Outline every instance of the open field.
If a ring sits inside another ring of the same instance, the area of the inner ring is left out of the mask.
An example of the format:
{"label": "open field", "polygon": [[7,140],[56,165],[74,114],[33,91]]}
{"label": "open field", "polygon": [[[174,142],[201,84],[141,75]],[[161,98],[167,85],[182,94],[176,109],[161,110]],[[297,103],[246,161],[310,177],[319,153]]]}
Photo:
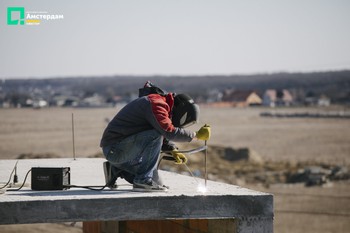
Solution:
{"label": "open field", "polygon": [[[299,161],[312,160],[350,164],[350,119],[315,119],[293,118],[264,118],[259,116],[260,112],[267,110],[260,108],[216,108],[202,107],[200,122],[191,128],[195,130],[205,123],[209,123],[212,128],[212,138],[209,144],[236,147],[246,147],[255,151],[266,160],[284,160]],[[77,156],[86,157],[100,152],[99,141],[108,119],[112,118],[117,110],[112,108],[94,109],[79,109],[58,108],[37,110],[29,109],[0,109],[0,159],[16,158],[20,154],[27,153],[42,154],[51,153],[60,157],[72,157],[72,149],[71,116],[74,112],[75,126],[75,143]],[[274,111],[307,111],[304,109],[282,109]]]}
{"label": "open field", "polygon": [[[201,107],[201,121],[192,129],[197,130],[202,124],[209,123],[212,128],[212,139],[208,142],[209,146],[241,148],[249,148],[265,161],[269,162],[288,161],[292,163],[311,161],[350,166],[350,119],[278,118],[265,118],[258,116],[262,112],[271,110],[262,108],[217,108]],[[15,159],[22,154],[38,154],[59,157],[72,157],[72,140],[71,121],[73,112],[75,121],[75,148],[77,157],[86,157],[95,155],[100,153],[99,140],[108,120],[112,118],[117,110],[112,108],[94,109],[82,109],[54,108],[37,110],[29,109],[0,109],[0,159]],[[273,193],[275,197],[275,232],[347,232],[350,227],[350,181],[345,181],[329,183],[324,187],[313,187],[307,188],[302,185],[273,184],[267,187],[259,184],[244,183],[237,179],[224,177],[229,174],[217,174],[212,178],[231,183],[240,185],[257,190]],[[22,226],[0,226],[0,232],[26,232],[33,227],[32,232],[47,232],[41,223]],[[277,109],[272,111],[291,112],[322,111],[318,109],[291,109]],[[52,223],[53,228],[57,227],[59,231],[76,232],[77,227],[72,228]],[[222,171],[228,171],[230,164],[211,158],[212,163],[221,163],[226,166]],[[198,157],[189,157],[189,167],[195,161]],[[184,147],[192,146],[179,144]],[[216,156],[209,153],[209,157]]]}

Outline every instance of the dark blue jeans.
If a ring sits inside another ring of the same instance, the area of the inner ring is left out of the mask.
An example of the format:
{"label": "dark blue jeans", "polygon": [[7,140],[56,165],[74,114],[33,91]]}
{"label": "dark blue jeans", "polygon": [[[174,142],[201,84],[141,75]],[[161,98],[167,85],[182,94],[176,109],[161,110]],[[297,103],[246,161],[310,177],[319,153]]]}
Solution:
{"label": "dark blue jeans", "polygon": [[129,136],[121,141],[109,146],[103,147],[103,153],[108,161],[112,164],[111,165],[130,174],[134,175],[134,182],[142,183],[153,178],[153,174],[156,169],[157,171],[157,164],[160,154],[163,139],[162,135],[155,130],[147,130],[134,135]]}

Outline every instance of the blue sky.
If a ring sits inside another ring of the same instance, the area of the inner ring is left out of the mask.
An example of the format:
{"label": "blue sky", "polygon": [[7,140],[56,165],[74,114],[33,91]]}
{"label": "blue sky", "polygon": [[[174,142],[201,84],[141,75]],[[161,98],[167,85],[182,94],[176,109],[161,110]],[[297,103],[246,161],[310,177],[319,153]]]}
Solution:
{"label": "blue sky", "polygon": [[[60,1],[51,1],[43,0],[29,1],[1,0],[0,5],[0,78],[43,78],[77,76],[120,75],[195,75],[218,74],[243,74],[285,72],[303,72],[350,69],[350,1],[344,0],[255,0],[160,0]],[[64,15],[64,20],[42,20],[39,25],[7,25],[7,8],[13,6],[24,7],[26,12],[46,12],[51,15]]]}

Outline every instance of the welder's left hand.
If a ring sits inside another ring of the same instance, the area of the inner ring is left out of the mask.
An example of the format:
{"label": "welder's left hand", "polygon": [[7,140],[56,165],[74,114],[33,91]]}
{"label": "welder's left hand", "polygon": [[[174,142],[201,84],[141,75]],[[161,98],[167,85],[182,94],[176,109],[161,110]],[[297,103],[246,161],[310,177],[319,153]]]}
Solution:
{"label": "welder's left hand", "polygon": [[185,155],[184,154],[179,152],[175,149],[172,151],[171,152],[172,155],[176,161],[175,163],[178,164],[185,164],[187,163],[187,159]]}
{"label": "welder's left hand", "polygon": [[211,130],[210,125],[206,124],[200,128],[196,133],[196,138],[200,140],[204,140],[206,141],[210,139],[211,134]]}

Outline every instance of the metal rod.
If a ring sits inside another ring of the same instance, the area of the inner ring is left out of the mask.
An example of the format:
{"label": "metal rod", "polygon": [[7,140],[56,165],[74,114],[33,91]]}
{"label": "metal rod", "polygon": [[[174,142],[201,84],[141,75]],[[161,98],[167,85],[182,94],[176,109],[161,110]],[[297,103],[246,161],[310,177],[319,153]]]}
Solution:
{"label": "metal rod", "polygon": [[186,163],[183,163],[189,172],[190,174],[195,180],[199,185],[200,183],[199,182],[194,175],[190,169],[187,165]]}
{"label": "metal rod", "polygon": [[73,149],[73,156],[74,160],[76,160],[75,147],[75,143],[74,128],[74,113],[72,113],[72,135]]}
{"label": "metal rod", "polygon": [[205,148],[206,146],[205,153],[205,189],[207,186],[207,140],[205,140]]}
{"label": "metal rod", "polygon": [[[188,154],[192,154],[202,151],[206,149],[206,146],[200,146],[200,147],[188,150],[179,150],[176,152],[181,153]],[[170,153],[173,151],[160,151],[163,153]]]}

